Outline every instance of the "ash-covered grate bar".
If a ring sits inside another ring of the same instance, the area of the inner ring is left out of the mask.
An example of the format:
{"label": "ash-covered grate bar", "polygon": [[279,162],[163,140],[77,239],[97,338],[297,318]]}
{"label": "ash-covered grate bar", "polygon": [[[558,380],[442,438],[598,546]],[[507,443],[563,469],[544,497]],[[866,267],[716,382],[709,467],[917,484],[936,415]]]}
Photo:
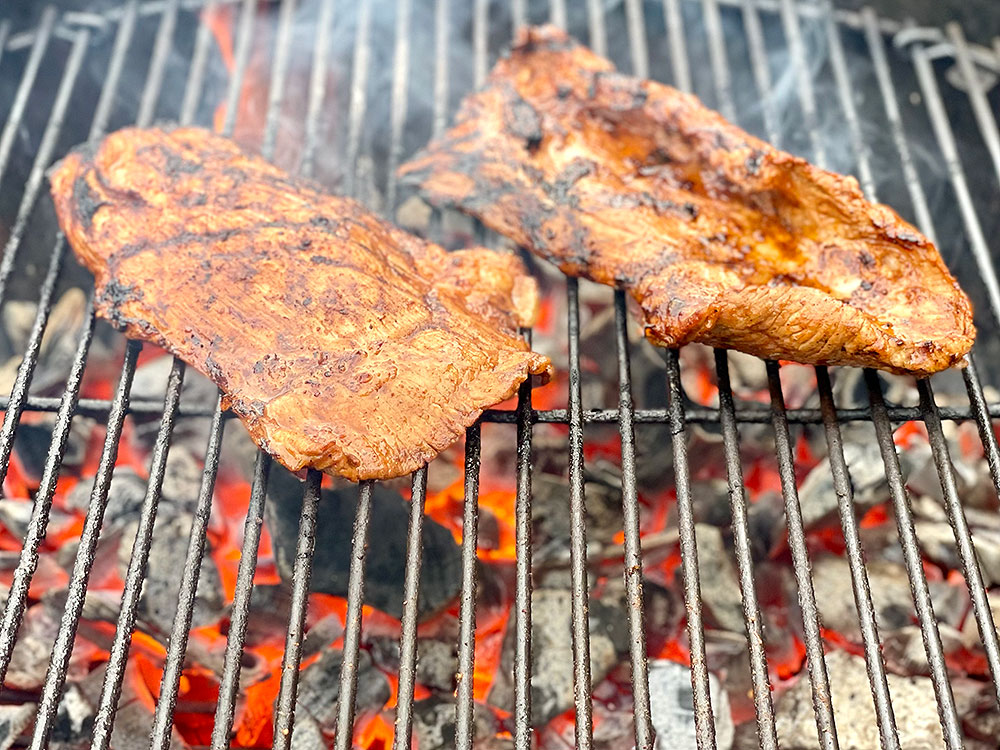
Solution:
{"label": "ash-covered grate bar", "polygon": [[680,543],[682,580],[687,619],[687,628],[691,666],[696,738],[699,750],[707,750],[716,748],[716,737],[705,648],[705,634],[703,621],[693,506],[691,496],[690,473],[685,432],[684,403],[685,397],[681,382],[678,351],[668,349],[666,356],[667,401],[671,417],[670,424]]}
{"label": "ash-covered grate bar", "polygon": [[168,378],[163,414],[151,456],[149,481],[140,511],[139,520],[126,574],[114,639],[110,651],[92,732],[94,750],[106,750],[110,747],[114,721],[122,688],[126,665],[143,585],[166,465],[185,369],[184,363],[175,358]]}
{"label": "ash-covered grate bar", "polygon": [[272,460],[268,454],[258,451],[252,482],[252,487],[248,505],[234,596],[230,612],[230,623],[219,686],[219,696],[214,718],[211,740],[211,750],[227,750],[230,746],[230,735],[233,725],[238,697],[241,658],[246,635],[258,552],[263,522],[264,506]]}
{"label": "ash-covered grate bar", "polygon": [[839,744],[824,653],[820,617],[812,578],[809,554],[796,482],[794,459],[778,362],[766,361],[771,402],[772,424],[775,436],[775,445],[786,518],[788,540],[797,586],[797,596],[802,616],[808,669],[819,742],[823,750],[837,750]]}
{"label": "ash-covered grate bar", "polygon": [[584,433],[583,429],[580,360],[580,331],[579,284],[575,278],[567,278],[567,324],[569,375],[568,394],[570,415],[568,445],[569,457],[568,473],[569,484],[570,541],[572,602],[571,621],[574,670],[575,738],[577,748],[589,750],[593,742],[593,724],[591,690],[591,666],[589,628],[589,579],[587,567],[586,502],[584,484]]}
{"label": "ash-covered grate bar", "polygon": [[762,750],[776,750],[778,744],[763,632],[763,617],[757,598],[747,514],[747,505],[739,449],[739,435],[734,413],[733,396],[726,351],[716,349],[715,357],[726,468],[728,479],[735,553],[737,562],[750,661],[750,667],[759,742]]}

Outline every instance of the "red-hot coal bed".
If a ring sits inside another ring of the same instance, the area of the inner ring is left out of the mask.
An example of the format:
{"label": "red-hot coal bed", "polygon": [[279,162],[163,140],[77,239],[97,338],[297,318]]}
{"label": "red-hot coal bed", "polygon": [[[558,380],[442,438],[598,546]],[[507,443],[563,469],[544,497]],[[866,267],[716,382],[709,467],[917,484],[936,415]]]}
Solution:
{"label": "red-hot coal bed", "polygon": [[[871,420],[843,421],[839,432],[853,499],[839,495],[828,432],[819,416],[790,425],[790,455],[804,535],[791,544],[766,365],[745,355],[727,355],[736,407],[765,417],[739,423],[738,459],[743,489],[731,490],[726,441],[718,417],[721,397],[715,359],[710,349],[689,345],[679,355],[689,421],[679,439],[666,418],[636,421],[634,474],[639,516],[643,620],[651,718],[661,747],[695,748],[695,719],[673,440],[683,440],[689,465],[689,489],[700,576],[700,609],[717,748],[758,747],[758,709],[737,546],[746,546],[759,608],[764,660],[777,737],[782,748],[819,748],[806,646],[811,602],[803,599],[795,550],[807,553],[841,748],[878,748],[879,736],[850,547],[859,541],[902,747],[941,748],[943,740],[920,619],[915,611],[893,496]],[[481,426],[474,604],[474,671],[464,675],[459,667],[463,525],[468,485],[464,442],[445,451],[427,470],[411,737],[419,750],[454,747],[458,685],[472,683],[474,748],[513,748],[515,699],[517,551],[517,398],[497,406],[511,417]],[[400,648],[411,479],[378,483],[373,493],[353,728],[337,726],[357,485],[323,478],[296,699],[293,748],[332,746],[336,734],[353,731],[353,747],[380,750],[393,745],[401,658]],[[583,446],[589,642],[594,748],[627,748],[635,745],[632,607],[623,570],[627,558],[613,291],[583,282],[579,288],[581,394],[584,408],[607,416],[587,421]],[[574,687],[570,430],[565,417],[538,421],[531,437],[531,723],[537,748],[574,748],[577,705]],[[160,693],[179,582],[195,517],[216,390],[206,379],[188,370],[170,448],[111,746],[145,748]],[[918,538],[919,555],[967,748],[995,748],[1000,728],[988,667],[924,421],[896,422],[892,433]],[[211,746],[257,451],[236,420],[225,428],[193,615],[173,719],[172,747]],[[139,409],[126,417],[63,697],[51,735],[60,748],[86,746],[110,653],[161,413]],[[2,748],[25,742],[45,677],[105,440],[107,413],[75,416],[0,708]],[[275,464],[270,473],[229,746],[236,748],[272,747],[292,599],[291,580],[303,503],[302,482]],[[0,583],[11,585],[41,477],[55,415],[26,411],[20,422],[0,501]],[[974,420],[944,423],[959,490],[987,586],[1000,584],[1000,507]],[[276,26],[274,13],[257,19],[235,114],[229,119],[224,96],[213,102],[215,126],[254,150],[265,148]],[[555,361],[557,376],[532,394],[532,408],[557,416],[568,408],[567,281],[552,269],[536,266],[545,300],[534,343]],[[292,51],[272,157],[290,170],[301,166],[310,88],[311,62]],[[648,345],[630,320],[631,384],[637,407],[665,411],[667,383],[663,352]],[[75,328],[87,313],[85,295],[73,288],[56,301],[35,382],[44,389],[47,364],[72,358]],[[454,247],[483,239],[470,222],[410,199],[400,202],[396,221]],[[120,335],[95,339],[81,390],[82,401],[113,397],[126,344]],[[168,354],[147,344],[140,354],[130,397],[139,404],[162,402],[171,366]],[[201,14],[221,63],[231,72],[238,63],[238,7],[225,5]],[[815,369],[781,362],[781,384],[787,409],[822,413]],[[869,399],[863,372],[833,371],[832,394],[840,410],[864,409]],[[918,404],[913,380],[885,377],[885,400],[909,408]],[[318,141],[350,141],[348,115],[324,117]],[[26,337],[34,308],[5,307],[4,325]],[[338,190],[345,185],[336,163],[320,158],[312,176]],[[330,92],[350,89],[349,75],[332,67],[319,82]],[[969,403],[958,379],[956,389],[938,388],[938,405]],[[744,507],[748,536],[734,533],[733,509]],[[4,394],[12,387],[16,361],[0,369]],[[369,199],[363,168],[352,190]]]}

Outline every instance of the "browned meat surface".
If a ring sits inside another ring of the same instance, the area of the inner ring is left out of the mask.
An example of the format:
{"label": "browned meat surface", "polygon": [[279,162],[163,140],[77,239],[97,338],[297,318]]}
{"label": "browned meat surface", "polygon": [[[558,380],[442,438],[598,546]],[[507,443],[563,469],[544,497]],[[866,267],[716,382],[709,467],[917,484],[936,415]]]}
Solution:
{"label": "browned meat surface", "polygon": [[109,136],[96,148],[81,148],[63,159],[50,176],[59,221],[79,259],[95,274],[97,311],[131,336],[157,342],[208,376],[224,391],[225,402],[242,419],[257,443],[293,472],[310,466],[355,480],[395,477],[416,469],[462,435],[484,409],[511,396],[530,374],[547,375],[551,364],[517,336],[517,326],[530,324],[537,313],[537,289],[516,257],[480,248],[451,253],[380,221],[355,201],[326,195],[216,135],[200,129],[125,129]]}
{"label": "browned meat surface", "polygon": [[642,310],[648,338],[669,348],[696,341],[762,356],[811,363],[875,367],[894,372],[926,375],[955,365],[970,348],[975,335],[971,306],[930,241],[886,206],[866,202],[854,179],[827,172],[754,138],[701,105],[697,99],[660,84],[620,74],[606,61],[551,27],[522,31],[511,54],[496,65],[485,87],[465,100],[454,127],[401,170],[436,202],[454,204],[572,274],[629,290]]}

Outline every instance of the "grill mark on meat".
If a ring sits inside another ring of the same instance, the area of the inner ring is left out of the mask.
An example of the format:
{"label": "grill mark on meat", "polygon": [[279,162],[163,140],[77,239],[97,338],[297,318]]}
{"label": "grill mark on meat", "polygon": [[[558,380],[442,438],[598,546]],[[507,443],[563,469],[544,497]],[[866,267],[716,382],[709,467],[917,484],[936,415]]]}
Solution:
{"label": "grill mark on meat", "polygon": [[647,336],[656,344],[674,347],[693,342],[738,349],[761,357],[830,365],[857,365],[922,376],[962,363],[975,338],[971,306],[931,242],[887,207],[866,201],[855,179],[823,171],[742,131],[692,97],[664,85],[627,76],[553,26],[522,30],[511,52],[497,63],[485,86],[465,99],[451,129],[400,169],[402,180],[420,185],[430,202],[457,206],[568,273],[628,290],[639,304]]}
{"label": "grill mark on meat", "polygon": [[109,135],[99,146],[76,149],[50,173],[59,222],[78,257],[95,275],[97,313],[131,336],[156,342],[208,376],[223,390],[223,404],[243,420],[257,444],[294,472],[309,466],[355,480],[388,478],[411,473],[463,434],[484,409],[511,396],[528,376],[548,377],[549,359],[530,351],[516,330],[537,316],[537,289],[516,256],[478,248],[449,253],[374,217],[356,202],[322,194],[309,182],[294,179],[223,138],[200,129],[128,129]]}

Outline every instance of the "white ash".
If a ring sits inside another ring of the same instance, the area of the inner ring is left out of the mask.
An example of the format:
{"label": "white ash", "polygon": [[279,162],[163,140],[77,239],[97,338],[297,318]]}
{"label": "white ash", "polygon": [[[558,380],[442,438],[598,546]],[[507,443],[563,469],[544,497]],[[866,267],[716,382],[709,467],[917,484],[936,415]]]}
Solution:
{"label": "white ash", "polygon": [[[881,746],[871,691],[864,659],[841,651],[832,651],[825,655],[840,747],[844,750],[874,750]],[[888,674],[888,682],[901,746],[911,750],[941,750],[943,741],[932,683],[927,677],[904,677]],[[796,684],[778,698],[776,705],[776,724],[780,746],[785,750],[814,750],[819,745],[813,710],[811,683],[804,671]]]}
{"label": "white ash", "polygon": [[695,526],[701,589],[706,622],[729,631],[742,632],[745,628],[743,615],[742,600],[736,569],[718,528],[703,523]]}
{"label": "white ash", "polygon": [[[655,750],[696,750],[695,718],[690,670],[686,666],[669,661],[656,659],[649,662],[648,667],[652,722],[657,735]],[[715,724],[717,750],[728,750],[733,746],[734,728],[728,698],[714,675],[709,674],[710,694]]]}

